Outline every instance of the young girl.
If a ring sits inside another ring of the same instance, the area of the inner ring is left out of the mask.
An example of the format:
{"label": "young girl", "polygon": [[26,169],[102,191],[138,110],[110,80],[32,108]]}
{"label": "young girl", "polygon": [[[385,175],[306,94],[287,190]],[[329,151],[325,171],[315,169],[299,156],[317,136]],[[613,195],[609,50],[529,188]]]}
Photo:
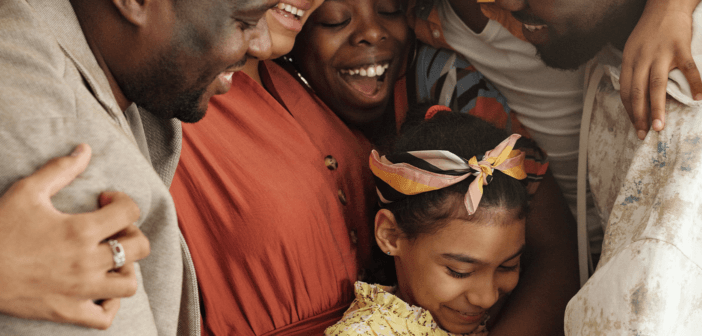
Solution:
{"label": "young girl", "polygon": [[527,192],[521,180],[527,177],[523,167],[524,153],[513,148],[520,135],[509,136],[485,122],[469,115],[449,112],[442,106],[434,106],[426,113],[429,119],[405,131],[398,140],[392,154],[380,157],[376,150],[371,153],[370,164],[377,183],[377,191],[383,207],[375,216],[375,237],[379,247],[384,253],[394,258],[398,285],[393,288],[359,282],[355,285],[356,299],[340,321],[325,331],[326,335],[443,335],[462,334],[485,335],[489,309],[516,286],[519,278],[520,258],[525,245],[525,218],[527,211]]}

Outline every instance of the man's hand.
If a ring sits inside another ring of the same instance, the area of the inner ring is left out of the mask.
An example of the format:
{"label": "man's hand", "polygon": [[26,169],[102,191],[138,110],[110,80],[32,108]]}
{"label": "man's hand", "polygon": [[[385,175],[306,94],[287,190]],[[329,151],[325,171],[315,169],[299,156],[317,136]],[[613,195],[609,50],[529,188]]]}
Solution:
{"label": "man's hand", "polygon": [[624,48],[620,84],[620,92],[623,103],[640,139],[644,139],[649,129],[649,119],[653,120],[652,125],[653,131],[661,131],[665,124],[665,108],[668,73],[673,69],[678,68],[684,73],[691,87],[694,100],[702,100],[702,80],[691,54],[692,12],[700,0],[648,0],[644,11],[636,27],[628,39]]}
{"label": "man's hand", "polygon": [[[135,203],[125,194],[117,192],[106,192],[100,195],[99,201],[101,208],[94,212],[74,215],[62,213],[53,207],[50,198],[84,171],[91,157],[90,146],[83,144],[76,147],[72,155],[53,159],[32,175],[17,182],[0,198],[0,306],[0,313],[28,319],[36,319],[75,324],[104,330],[110,326],[119,308],[119,298],[134,295],[138,286],[133,263],[146,257],[150,251],[148,240],[133,223],[139,218],[139,210]],[[123,245],[127,260],[121,269],[114,270],[113,255],[110,246],[105,242],[107,238],[116,239]]]}

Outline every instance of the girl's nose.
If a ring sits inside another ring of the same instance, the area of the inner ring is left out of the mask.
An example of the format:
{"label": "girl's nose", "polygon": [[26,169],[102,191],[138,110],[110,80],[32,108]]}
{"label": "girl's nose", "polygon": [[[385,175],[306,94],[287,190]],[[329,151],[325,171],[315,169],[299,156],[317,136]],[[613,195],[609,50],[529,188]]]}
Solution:
{"label": "girl's nose", "polygon": [[466,292],[466,296],[469,302],[473,305],[478,306],[484,309],[488,309],[494,305],[499,298],[499,291],[492,276],[481,279],[481,280],[477,286],[473,286],[471,289]]}

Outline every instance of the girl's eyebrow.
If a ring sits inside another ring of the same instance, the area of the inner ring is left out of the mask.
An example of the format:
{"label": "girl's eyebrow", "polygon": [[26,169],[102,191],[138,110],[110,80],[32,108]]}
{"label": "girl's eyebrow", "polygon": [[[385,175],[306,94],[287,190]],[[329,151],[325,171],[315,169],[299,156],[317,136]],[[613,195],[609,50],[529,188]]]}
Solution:
{"label": "girl's eyebrow", "polygon": [[[485,262],[473,257],[463,254],[447,253],[443,253],[445,254],[441,254],[441,257],[448,259],[466,263],[479,264],[486,264]],[[525,249],[525,245],[522,245],[518,251],[506,259],[505,261],[511,260],[515,258],[523,253]]]}

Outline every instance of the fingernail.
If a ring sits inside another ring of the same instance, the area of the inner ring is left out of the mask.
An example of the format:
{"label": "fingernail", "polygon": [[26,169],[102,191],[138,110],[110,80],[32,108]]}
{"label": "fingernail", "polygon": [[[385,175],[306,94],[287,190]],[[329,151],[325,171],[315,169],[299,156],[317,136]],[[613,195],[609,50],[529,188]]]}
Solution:
{"label": "fingernail", "polygon": [[699,93],[695,95],[694,99],[697,100],[702,100],[702,93]]}
{"label": "fingernail", "polygon": [[79,145],[75,147],[73,151],[73,152],[69,155],[74,157],[80,155],[83,151],[84,153],[84,146],[83,144],[79,144]]}
{"label": "fingernail", "polygon": [[101,203],[105,205],[110,203],[112,199],[112,197],[105,194],[101,194],[100,196],[101,200]]}
{"label": "fingernail", "polygon": [[652,126],[655,131],[661,131],[663,128],[663,124],[661,120],[657,119],[656,119],[654,120],[653,121]]}
{"label": "fingernail", "polygon": [[641,140],[645,139],[647,132],[643,130],[639,130],[638,132],[637,130],[637,135],[640,140]]}

